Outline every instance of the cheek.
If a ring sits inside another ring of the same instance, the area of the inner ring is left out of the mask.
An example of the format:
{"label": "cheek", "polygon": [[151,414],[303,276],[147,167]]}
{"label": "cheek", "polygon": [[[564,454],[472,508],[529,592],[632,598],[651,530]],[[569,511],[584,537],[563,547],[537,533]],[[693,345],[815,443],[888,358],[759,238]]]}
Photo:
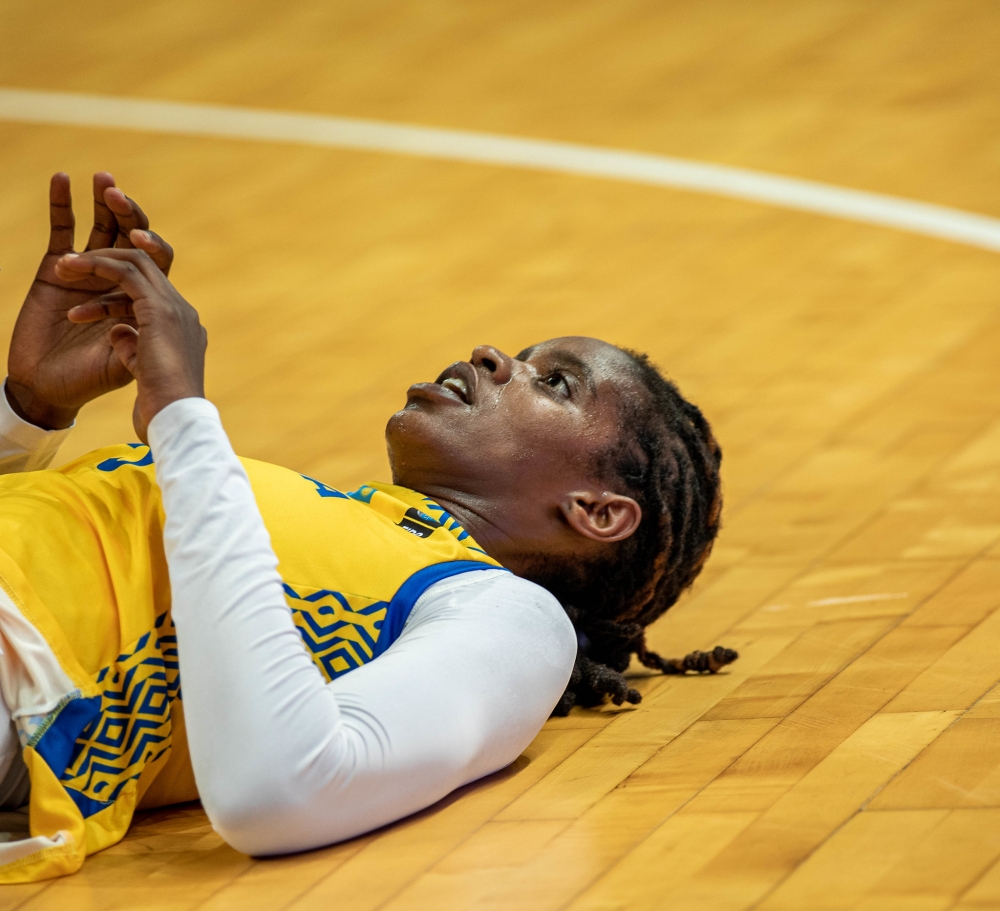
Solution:
{"label": "cheek", "polygon": [[575,473],[588,461],[590,451],[589,430],[582,421],[579,413],[547,401],[518,402],[500,405],[488,421],[483,422],[484,441],[495,459],[521,471],[530,471],[542,477],[553,478]]}

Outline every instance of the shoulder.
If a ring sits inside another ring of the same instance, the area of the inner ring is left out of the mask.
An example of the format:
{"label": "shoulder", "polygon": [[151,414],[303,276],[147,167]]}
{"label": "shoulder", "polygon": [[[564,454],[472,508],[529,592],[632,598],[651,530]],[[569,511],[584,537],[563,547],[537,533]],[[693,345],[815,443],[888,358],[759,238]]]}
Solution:
{"label": "shoulder", "polygon": [[574,628],[558,600],[544,588],[505,570],[491,568],[471,571],[439,581],[428,587],[416,604],[411,619],[418,623],[421,618],[440,617],[462,617],[507,625],[527,621],[534,625],[550,627],[555,635],[576,641]]}
{"label": "shoulder", "polygon": [[415,606],[407,622],[403,635],[436,629],[440,635],[447,631],[466,641],[470,648],[513,654],[570,672],[576,659],[577,641],[574,627],[557,599],[544,588],[504,570],[486,569],[472,571],[437,582],[426,590]]}

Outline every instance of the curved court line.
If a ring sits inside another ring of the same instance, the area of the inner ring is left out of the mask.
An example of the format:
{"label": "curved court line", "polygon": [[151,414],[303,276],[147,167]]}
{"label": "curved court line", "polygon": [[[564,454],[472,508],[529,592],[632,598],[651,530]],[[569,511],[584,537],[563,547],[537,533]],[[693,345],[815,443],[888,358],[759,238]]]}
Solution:
{"label": "curved court line", "polygon": [[872,224],[1000,252],[1000,219],[943,206],[739,168],[643,153],[558,142],[310,114],[298,114],[239,107],[16,89],[0,89],[0,120],[269,141],[400,154],[582,175],[705,193]]}

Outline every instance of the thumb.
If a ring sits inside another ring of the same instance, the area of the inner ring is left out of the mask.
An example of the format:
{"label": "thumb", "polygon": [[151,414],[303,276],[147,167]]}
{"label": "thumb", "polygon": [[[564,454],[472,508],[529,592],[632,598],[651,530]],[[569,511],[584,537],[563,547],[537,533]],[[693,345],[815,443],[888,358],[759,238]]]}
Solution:
{"label": "thumb", "polygon": [[125,324],[117,324],[110,331],[110,342],[117,356],[133,376],[137,376],[138,362],[138,333],[136,329]]}

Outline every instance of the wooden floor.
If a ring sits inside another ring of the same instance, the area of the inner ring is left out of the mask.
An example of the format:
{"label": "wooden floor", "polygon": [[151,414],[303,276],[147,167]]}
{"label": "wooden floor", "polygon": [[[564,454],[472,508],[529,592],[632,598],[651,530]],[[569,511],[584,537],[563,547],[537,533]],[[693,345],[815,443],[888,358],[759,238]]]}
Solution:
{"label": "wooden floor", "polygon": [[[0,889],[0,910],[291,909],[571,909],[863,909],[873,911],[1000,908],[1000,256],[862,225],[670,190],[469,164],[258,143],[0,123],[0,331],[6,336],[44,244],[46,178],[67,169],[83,202],[91,170],[110,168],[178,249],[174,281],[201,311],[211,334],[209,387],[239,452],[288,465],[342,486],[386,474],[381,428],[409,386],[486,341],[514,350],[551,335],[585,333],[648,350],[713,419],[725,451],[726,528],[700,583],[651,633],[655,646],[673,654],[722,642],[743,655],[729,672],[710,678],[639,677],[640,707],[577,712],[549,723],[514,766],[389,829],[312,854],[256,863],[225,846],[195,805],[140,817],[128,838],[64,881]],[[745,2],[741,0],[556,0],[506,3],[217,0],[94,4],[0,0],[0,85],[248,105],[570,140],[739,165],[1000,214],[1000,8],[988,0]],[[88,407],[63,457],[131,437],[127,391]]]}

